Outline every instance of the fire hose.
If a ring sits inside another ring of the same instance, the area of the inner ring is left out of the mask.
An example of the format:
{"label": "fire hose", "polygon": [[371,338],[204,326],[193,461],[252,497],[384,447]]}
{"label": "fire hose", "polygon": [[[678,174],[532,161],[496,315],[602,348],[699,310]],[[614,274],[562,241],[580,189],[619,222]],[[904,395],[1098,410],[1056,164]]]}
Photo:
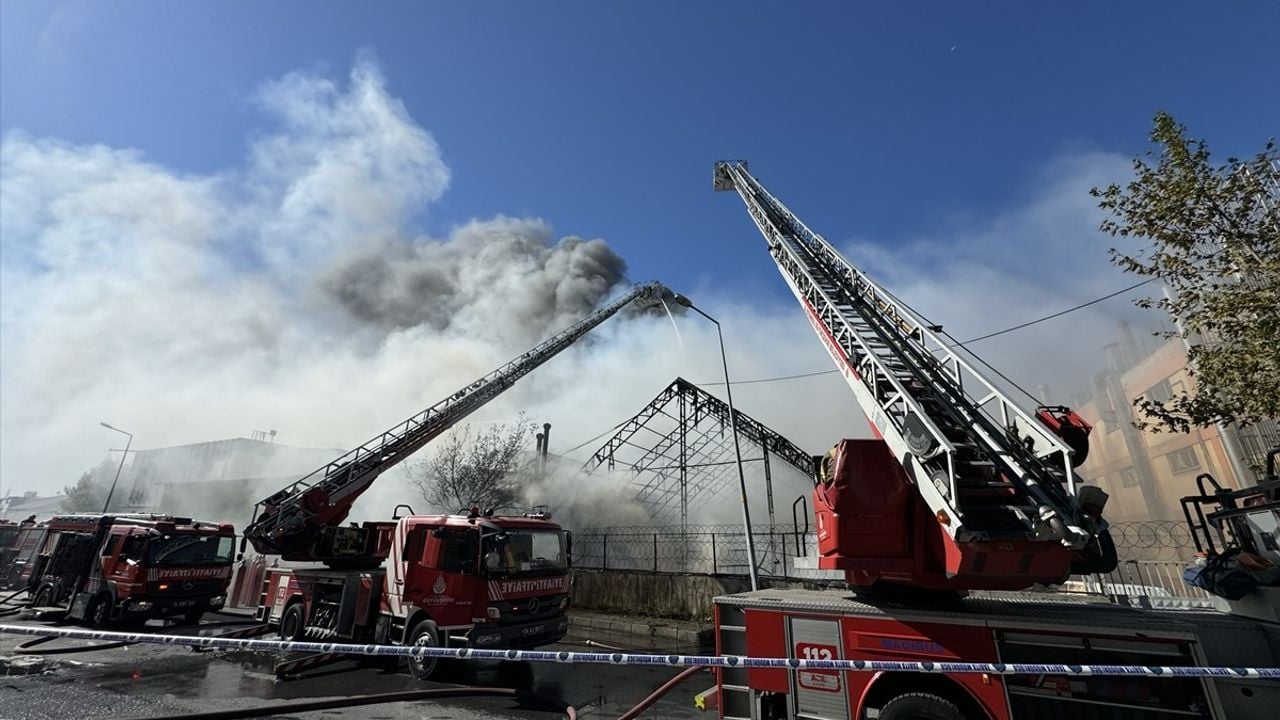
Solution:
{"label": "fire hose", "polygon": [[[0,609],[0,617],[12,615],[19,613],[27,607],[29,603],[23,602],[14,607]],[[4,598],[0,600],[0,606],[11,604],[13,600],[21,594],[26,592],[25,588],[16,591]]]}
{"label": "fire hose", "polygon": [[634,720],[645,710],[676,687],[694,675],[707,670],[703,667],[691,667],[684,670],[664,683],[618,718],[618,720]]}
{"label": "fire hose", "polygon": [[[23,642],[15,647],[15,651],[22,654],[36,656],[45,656],[111,650],[138,644],[138,640],[122,640],[82,644],[69,647],[42,648],[37,647],[61,638],[56,635],[48,635]],[[180,631],[192,629],[209,629],[221,627],[249,626],[259,624],[251,620],[233,620],[171,626],[163,629],[167,631]],[[86,639],[73,637],[64,639],[76,640],[82,643],[86,643]],[[176,636],[198,637],[179,632]],[[24,605],[16,610],[26,609]],[[229,613],[218,613],[225,615]]]}

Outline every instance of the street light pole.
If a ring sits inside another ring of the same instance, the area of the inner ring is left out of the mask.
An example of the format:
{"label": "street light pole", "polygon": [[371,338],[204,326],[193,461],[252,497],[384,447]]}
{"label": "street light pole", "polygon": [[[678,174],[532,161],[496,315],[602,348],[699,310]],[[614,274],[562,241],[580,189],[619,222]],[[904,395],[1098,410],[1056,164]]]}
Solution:
{"label": "street light pole", "polygon": [[128,432],[115,427],[105,422],[99,424],[108,429],[127,435],[128,439],[114,478],[107,497],[103,507],[102,513],[106,513],[113,495],[125,461],[128,455],[133,436],[132,434]]}
{"label": "street light pole", "polygon": [[747,490],[741,455],[737,424],[736,412],[733,405],[731,387],[727,366],[727,357],[725,351],[721,326],[718,321],[693,304],[689,298],[675,293],[674,298],[676,303],[697,312],[716,326],[718,336],[724,376],[736,462],[739,477],[744,526],[747,548],[751,589],[758,590],[759,586],[752,526],[749,511]]}

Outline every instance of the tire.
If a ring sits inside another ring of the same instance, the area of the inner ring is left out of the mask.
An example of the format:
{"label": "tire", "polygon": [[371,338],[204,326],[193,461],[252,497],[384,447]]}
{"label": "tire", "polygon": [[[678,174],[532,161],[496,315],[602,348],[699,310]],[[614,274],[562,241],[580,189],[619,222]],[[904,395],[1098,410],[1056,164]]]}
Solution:
{"label": "tire", "polygon": [[880,712],[879,720],[975,720],[962,712],[957,704],[939,695],[928,693],[908,693],[897,696],[884,705]]}
{"label": "tire", "polygon": [[99,594],[92,601],[86,614],[86,621],[89,627],[99,629],[107,627],[111,622],[111,614],[114,602],[109,594]]}
{"label": "tire", "polygon": [[31,603],[32,607],[50,607],[53,603],[53,591],[51,586],[42,586],[35,594]]}
{"label": "tire", "polygon": [[1083,548],[1075,553],[1072,559],[1072,574],[1105,574],[1113,572],[1118,565],[1118,553],[1109,529],[1102,532]]}
{"label": "tire", "polygon": [[281,617],[279,629],[279,635],[283,641],[300,641],[305,635],[305,614],[303,602],[295,602],[288,606]]}
{"label": "tire", "polygon": [[[436,623],[430,620],[424,620],[415,625],[411,632],[408,645],[417,646],[439,647],[439,633]],[[434,672],[438,664],[438,658],[433,657],[405,658],[409,673],[419,680],[427,680]]]}

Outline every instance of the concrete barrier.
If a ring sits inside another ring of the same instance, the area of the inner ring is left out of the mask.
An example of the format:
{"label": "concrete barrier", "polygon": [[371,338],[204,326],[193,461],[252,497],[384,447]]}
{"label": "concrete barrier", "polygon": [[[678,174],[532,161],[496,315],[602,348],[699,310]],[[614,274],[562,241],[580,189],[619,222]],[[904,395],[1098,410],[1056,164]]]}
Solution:
{"label": "concrete barrier", "polygon": [[[571,596],[574,607],[603,612],[711,622],[712,597],[750,590],[749,579],[741,576],[715,576],[657,572],[574,569]],[[761,588],[795,589],[816,587],[809,583],[761,578]]]}

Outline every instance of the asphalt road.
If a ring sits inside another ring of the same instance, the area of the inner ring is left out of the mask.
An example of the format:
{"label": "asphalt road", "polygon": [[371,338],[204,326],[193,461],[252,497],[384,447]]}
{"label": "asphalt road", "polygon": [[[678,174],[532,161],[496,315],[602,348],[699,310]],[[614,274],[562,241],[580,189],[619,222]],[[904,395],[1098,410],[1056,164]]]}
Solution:
{"label": "asphalt road", "polygon": [[[565,699],[584,718],[615,718],[677,672],[666,668],[564,665],[551,663],[444,661],[430,682],[419,682],[388,661],[346,661],[316,669],[295,680],[276,681],[271,667],[284,656],[224,651],[198,652],[185,648],[141,644],[118,649],[48,657],[44,667],[22,668],[29,660],[19,660],[13,649],[29,637],[0,634],[0,720],[38,720],[144,718],[256,707],[280,701],[333,698],[433,688],[480,686],[528,689]],[[467,699],[379,705],[272,716],[306,718],[369,718],[373,720],[494,720],[505,718],[548,720],[564,716],[544,709],[519,707],[514,700],[501,698]],[[711,675],[694,677],[651,708],[645,718],[708,718],[693,707],[693,695],[712,686]],[[649,650],[624,637],[598,638],[594,640],[639,650]],[[574,650],[586,649],[577,638],[566,638],[566,642],[552,647]],[[48,646],[68,644],[59,639]]]}

